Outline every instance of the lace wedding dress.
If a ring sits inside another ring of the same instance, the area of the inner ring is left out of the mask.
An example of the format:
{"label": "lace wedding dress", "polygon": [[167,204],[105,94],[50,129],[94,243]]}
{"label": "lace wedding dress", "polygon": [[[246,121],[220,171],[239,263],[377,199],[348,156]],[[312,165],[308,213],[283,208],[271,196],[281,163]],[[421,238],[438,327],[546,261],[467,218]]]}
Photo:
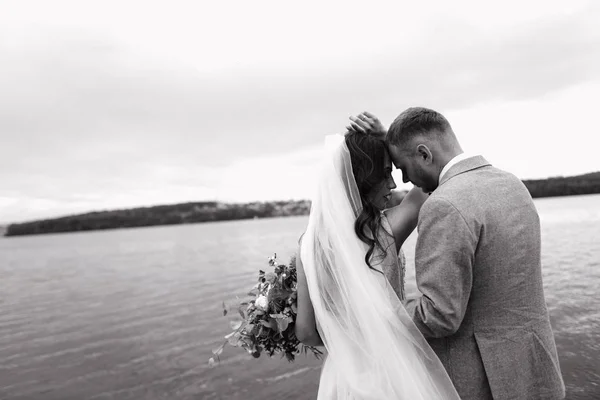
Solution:
{"label": "lace wedding dress", "polygon": [[401,248],[397,254],[395,250],[395,245],[392,229],[386,216],[382,212],[381,221],[381,231],[379,232],[378,237],[386,252],[378,257],[381,259],[380,264],[373,265],[376,269],[381,270],[390,285],[398,297],[401,301],[405,300],[405,282],[406,260],[404,253]]}

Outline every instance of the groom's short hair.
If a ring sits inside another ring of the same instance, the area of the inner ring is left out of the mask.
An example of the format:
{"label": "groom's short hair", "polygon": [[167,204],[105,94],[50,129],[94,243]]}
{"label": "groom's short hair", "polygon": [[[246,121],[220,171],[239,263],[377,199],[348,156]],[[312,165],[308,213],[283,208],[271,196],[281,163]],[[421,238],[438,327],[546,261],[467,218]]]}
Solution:
{"label": "groom's short hair", "polygon": [[411,139],[420,135],[428,135],[435,134],[442,135],[451,130],[451,126],[445,117],[440,113],[428,108],[420,107],[411,107],[402,112],[393,122],[390,126],[386,138],[387,142],[392,145],[404,145]]}

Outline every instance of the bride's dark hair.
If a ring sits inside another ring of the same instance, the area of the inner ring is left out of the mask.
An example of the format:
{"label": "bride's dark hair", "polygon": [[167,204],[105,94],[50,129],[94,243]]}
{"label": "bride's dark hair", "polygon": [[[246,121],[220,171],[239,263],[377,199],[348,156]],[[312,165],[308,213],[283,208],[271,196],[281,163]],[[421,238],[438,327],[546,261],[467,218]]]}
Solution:
{"label": "bride's dark hair", "polygon": [[354,223],[355,232],[359,239],[368,245],[369,249],[365,256],[365,261],[371,269],[371,258],[377,247],[385,254],[385,249],[378,238],[378,234],[381,223],[381,210],[377,208],[369,198],[369,194],[374,187],[385,180],[385,155],[388,151],[385,143],[380,139],[368,134],[352,132],[348,132],[345,136],[345,142],[349,150],[353,174],[361,198],[362,210]]}

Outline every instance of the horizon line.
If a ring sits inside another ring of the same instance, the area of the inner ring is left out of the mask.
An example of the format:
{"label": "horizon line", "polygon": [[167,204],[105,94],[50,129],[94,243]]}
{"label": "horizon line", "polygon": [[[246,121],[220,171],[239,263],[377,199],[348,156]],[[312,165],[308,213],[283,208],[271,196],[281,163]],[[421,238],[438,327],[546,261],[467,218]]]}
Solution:
{"label": "horizon line", "polygon": [[[8,225],[30,223],[65,218],[95,213],[130,210],[144,208],[149,208],[165,206],[173,206],[182,204],[199,203],[236,204],[240,205],[258,203],[289,202],[296,202],[311,201],[307,198],[288,198],[286,199],[279,199],[244,201],[240,202],[232,201],[227,201],[214,199],[183,201],[172,203],[165,203],[149,205],[141,205],[122,208],[100,209],[91,210],[73,214],[64,214],[51,217],[47,217],[18,222],[0,222],[0,227],[8,227]],[[595,174],[600,174],[600,170],[573,175],[550,176],[545,178],[527,179],[520,179],[524,182],[539,181],[566,178],[573,178]],[[400,192],[405,191],[407,192],[411,189],[396,189]]]}

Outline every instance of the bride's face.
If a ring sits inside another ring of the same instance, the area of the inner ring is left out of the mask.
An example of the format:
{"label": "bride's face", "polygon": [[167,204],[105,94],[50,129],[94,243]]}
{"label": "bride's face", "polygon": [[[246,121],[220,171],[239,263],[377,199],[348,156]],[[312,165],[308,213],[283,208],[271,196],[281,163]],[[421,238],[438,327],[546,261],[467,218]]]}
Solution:
{"label": "bride's face", "polygon": [[381,210],[385,209],[391,197],[391,191],[397,187],[394,180],[392,176],[392,163],[389,155],[385,151],[384,174],[384,179],[377,184],[373,186],[371,190],[368,195],[369,199],[375,207]]}

